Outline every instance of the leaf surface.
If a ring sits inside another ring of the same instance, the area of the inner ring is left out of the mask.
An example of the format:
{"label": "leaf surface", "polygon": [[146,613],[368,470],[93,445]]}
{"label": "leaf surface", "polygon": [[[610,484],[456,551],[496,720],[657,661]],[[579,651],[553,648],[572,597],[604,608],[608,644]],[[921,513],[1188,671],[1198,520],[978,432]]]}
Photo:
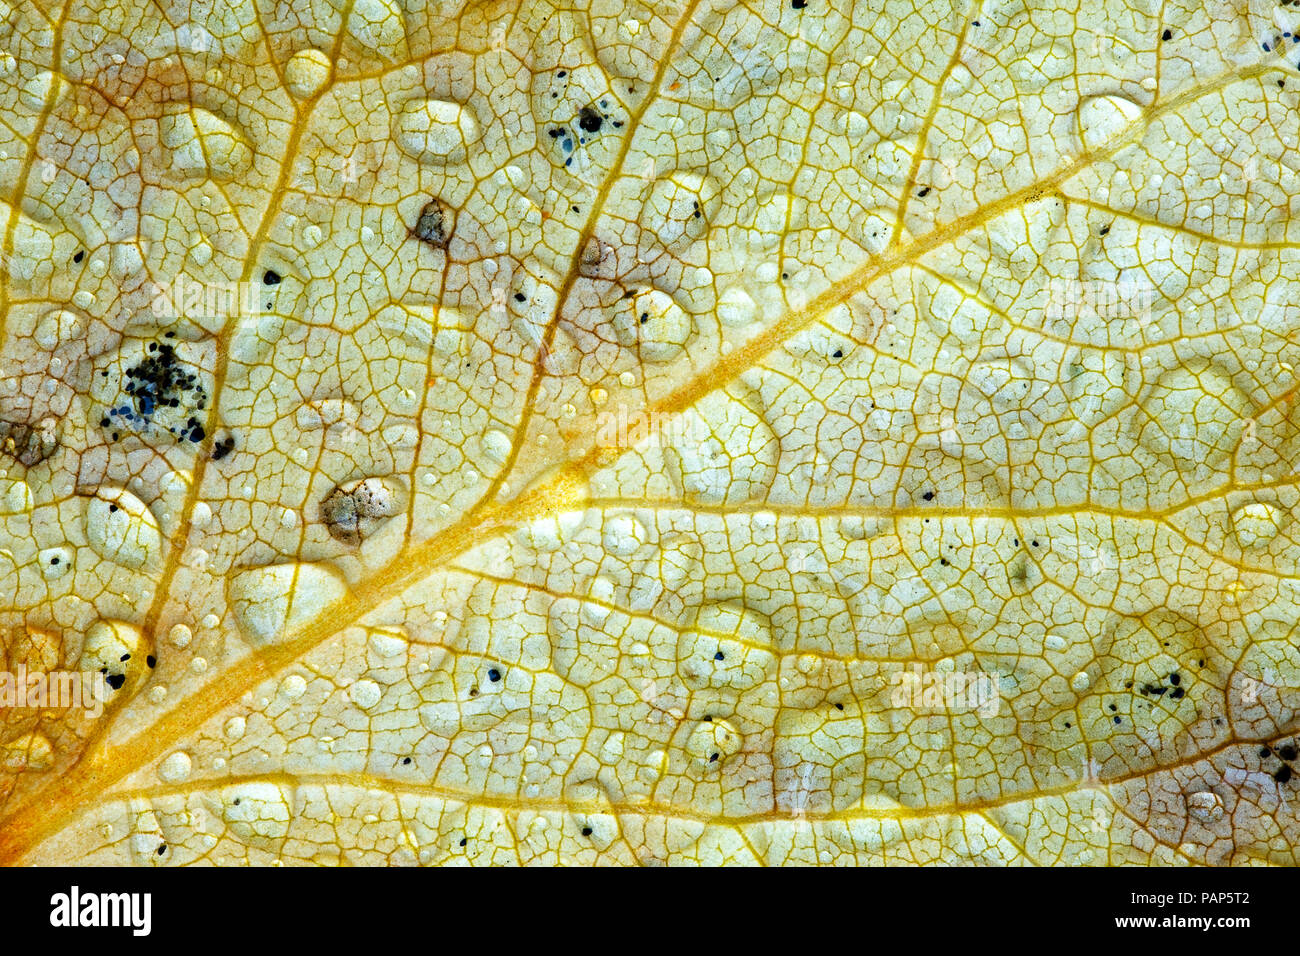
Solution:
{"label": "leaf surface", "polygon": [[253,0],[192,19],[188,5],[13,3],[0,41],[0,197],[4,214],[0,406],[0,622],[8,671],[103,673],[114,686],[103,713],[10,707],[0,729],[0,860],[11,863],[997,863],[1294,864],[1297,592],[1295,374],[1297,73],[1290,8],[1046,3],[617,2],[359,0],[283,5]]}

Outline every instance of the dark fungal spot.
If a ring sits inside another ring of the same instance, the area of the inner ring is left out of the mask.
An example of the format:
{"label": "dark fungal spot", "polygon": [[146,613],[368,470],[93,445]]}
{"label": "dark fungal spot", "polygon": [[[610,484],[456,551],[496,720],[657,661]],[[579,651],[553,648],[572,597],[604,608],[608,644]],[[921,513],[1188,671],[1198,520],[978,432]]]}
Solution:
{"label": "dark fungal spot", "polygon": [[1295,760],[1297,756],[1297,748],[1293,745],[1289,744],[1283,746],[1278,749],[1278,754],[1283,760],[1290,761]]}
{"label": "dark fungal spot", "polygon": [[458,845],[461,847],[465,847],[467,844],[467,838],[461,838]]}
{"label": "dark fungal spot", "polygon": [[719,757],[719,753],[715,752],[710,755],[710,763],[718,762]]}
{"label": "dark fungal spot", "polygon": [[282,276],[275,270],[268,269],[264,273],[262,283],[269,286],[279,285],[282,280]]}
{"label": "dark fungal spot", "polygon": [[1171,29],[1165,29],[1162,34],[1162,40],[1167,41],[1171,40],[1173,35]]}
{"label": "dark fungal spot", "polygon": [[119,660],[122,662],[128,661],[131,657],[131,653],[127,653],[120,656]]}
{"label": "dark fungal spot", "polygon": [[844,705],[839,702],[833,704],[837,710],[842,711],[844,710]]}
{"label": "dark fungal spot", "polygon": [[166,343],[153,342],[146,346],[144,359],[126,371],[122,388],[127,400],[108,410],[106,415],[114,429],[112,436],[116,439],[123,424],[138,433],[149,434],[156,428],[182,440],[201,442],[206,436],[206,431],[194,413],[205,410],[208,397],[196,370],[178,357],[173,346]]}
{"label": "dark fungal spot", "polygon": [[319,515],[331,537],[349,546],[356,546],[377,529],[384,520],[398,513],[404,505],[401,489],[382,478],[366,478],[347,482],[338,486],[320,502]]}
{"label": "dark fungal spot", "polygon": [[435,197],[423,206],[416,223],[410,232],[414,237],[435,248],[446,249],[454,230],[455,218],[454,211],[440,199]]}
{"label": "dark fungal spot", "polygon": [[164,855],[167,849],[167,845],[164,844],[159,847],[156,854],[160,856]]}
{"label": "dark fungal spot", "polygon": [[409,765],[412,761],[411,757],[408,756],[403,758],[402,763],[404,765]]}
{"label": "dark fungal spot", "polygon": [[1280,784],[1284,784],[1290,781],[1292,777],[1292,771],[1290,766],[1285,764],[1274,771],[1273,778]]}
{"label": "dark fungal spot", "polygon": [[1272,752],[1268,746],[1264,746],[1259,750],[1258,754],[1260,758],[1266,758],[1270,756]]}
{"label": "dark fungal spot", "polygon": [[52,417],[47,417],[34,424],[0,420],[0,452],[30,468],[48,459],[59,448],[60,440],[58,421]]}
{"label": "dark fungal spot", "polygon": [[917,196],[923,198],[928,195],[932,188],[927,186],[918,191]]}
{"label": "dark fungal spot", "polygon": [[147,655],[146,659],[146,663],[148,667],[152,669],[156,667],[157,661],[156,657],[153,655]]}
{"label": "dark fungal spot", "polygon": [[1100,228],[1099,233],[1100,235],[1104,236],[1108,234],[1111,228],[1110,223]]}
{"label": "dark fungal spot", "polygon": [[51,566],[56,566],[60,564],[60,557],[56,555],[56,556],[51,557],[50,562]]}
{"label": "dark fungal spot", "polygon": [[78,250],[78,252],[74,254],[73,259],[74,263],[80,263],[83,261],[85,254],[85,250]]}
{"label": "dark fungal spot", "polygon": [[501,674],[499,670],[495,668],[489,669],[488,676],[490,681],[495,683],[501,681]]}
{"label": "dark fungal spot", "polygon": [[514,296],[515,301],[521,303],[527,301],[527,296],[521,292],[516,292]]}
{"label": "dark fungal spot", "polygon": [[1117,715],[1113,717],[1113,723],[1118,725],[1122,722],[1122,718]]}
{"label": "dark fungal spot", "polygon": [[588,837],[592,835],[593,831],[590,826],[584,826],[581,831],[583,836]]}
{"label": "dark fungal spot", "polygon": [[106,683],[114,690],[118,690],[124,685],[126,678],[125,674],[110,674],[106,676]]}
{"label": "dark fungal spot", "polygon": [[219,461],[226,457],[234,448],[236,442],[232,436],[218,440],[214,445],[212,455],[213,461]]}
{"label": "dark fungal spot", "polygon": [[926,491],[922,496],[925,501],[932,501],[935,495],[933,491]]}
{"label": "dark fungal spot", "polygon": [[603,119],[599,113],[592,107],[588,106],[583,108],[579,111],[578,118],[578,124],[580,129],[589,134],[593,134],[599,131],[603,123]]}
{"label": "dark fungal spot", "polygon": [[724,653],[720,650],[715,653],[714,658],[715,661],[724,661],[725,657]]}
{"label": "dark fungal spot", "polygon": [[801,10],[806,8],[806,0],[791,0],[791,8],[797,10]]}

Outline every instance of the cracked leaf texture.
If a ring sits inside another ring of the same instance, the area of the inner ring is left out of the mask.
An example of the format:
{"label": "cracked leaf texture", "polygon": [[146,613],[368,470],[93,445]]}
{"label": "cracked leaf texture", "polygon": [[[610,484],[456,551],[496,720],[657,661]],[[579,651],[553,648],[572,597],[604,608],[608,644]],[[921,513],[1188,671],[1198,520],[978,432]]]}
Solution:
{"label": "cracked leaf texture", "polygon": [[[1300,832],[1295,795],[1300,435],[1293,415],[1300,320],[1297,243],[1298,7],[1266,0],[936,3],[931,0],[342,0],[186,2],[6,0],[0,20],[0,631],[5,671],[104,673],[113,686],[103,714],[15,706],[0,711],[0,860],[13,864],[1294,864]],[[898,699],[912,673],[941,691],[957,676],[987,678],[992,709],[941,696]]]}

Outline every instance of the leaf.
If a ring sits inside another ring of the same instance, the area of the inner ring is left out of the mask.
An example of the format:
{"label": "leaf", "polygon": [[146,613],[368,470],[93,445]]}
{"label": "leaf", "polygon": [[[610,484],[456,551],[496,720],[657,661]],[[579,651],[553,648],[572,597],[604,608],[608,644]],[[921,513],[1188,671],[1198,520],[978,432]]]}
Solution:
{"label": "leaf", "polygon": [[297,12],[266,2],[227,5],[196,21],[181,6],[102,5],[90,17],[49,2],[12,5],[0,60],[0,186],[4,200],[0,606],[7,672],[107,683],[103,708],[7,707],[0,740],[0,860],[11,863],[1295,863],[1296,573],[1295,293],[1297,92],[1287,8],[1092,6],[791,2],[428,3],[367,0]]}

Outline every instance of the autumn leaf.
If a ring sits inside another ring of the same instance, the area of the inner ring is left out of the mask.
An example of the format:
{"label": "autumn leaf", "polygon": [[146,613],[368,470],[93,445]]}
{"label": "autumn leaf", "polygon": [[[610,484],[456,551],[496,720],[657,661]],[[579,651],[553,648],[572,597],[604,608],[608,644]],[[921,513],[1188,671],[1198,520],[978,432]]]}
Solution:
{"label": "autumn leaf", "polygon": [[0,26],[0,183],[4,215],[0,354],[0,862],[61,864],[1296,863],[1297,578],[1296,261],[1299,12],[1284,4],[1100,5],[663,1],[226,3],[195,19],[189,4],[19,2]]}

